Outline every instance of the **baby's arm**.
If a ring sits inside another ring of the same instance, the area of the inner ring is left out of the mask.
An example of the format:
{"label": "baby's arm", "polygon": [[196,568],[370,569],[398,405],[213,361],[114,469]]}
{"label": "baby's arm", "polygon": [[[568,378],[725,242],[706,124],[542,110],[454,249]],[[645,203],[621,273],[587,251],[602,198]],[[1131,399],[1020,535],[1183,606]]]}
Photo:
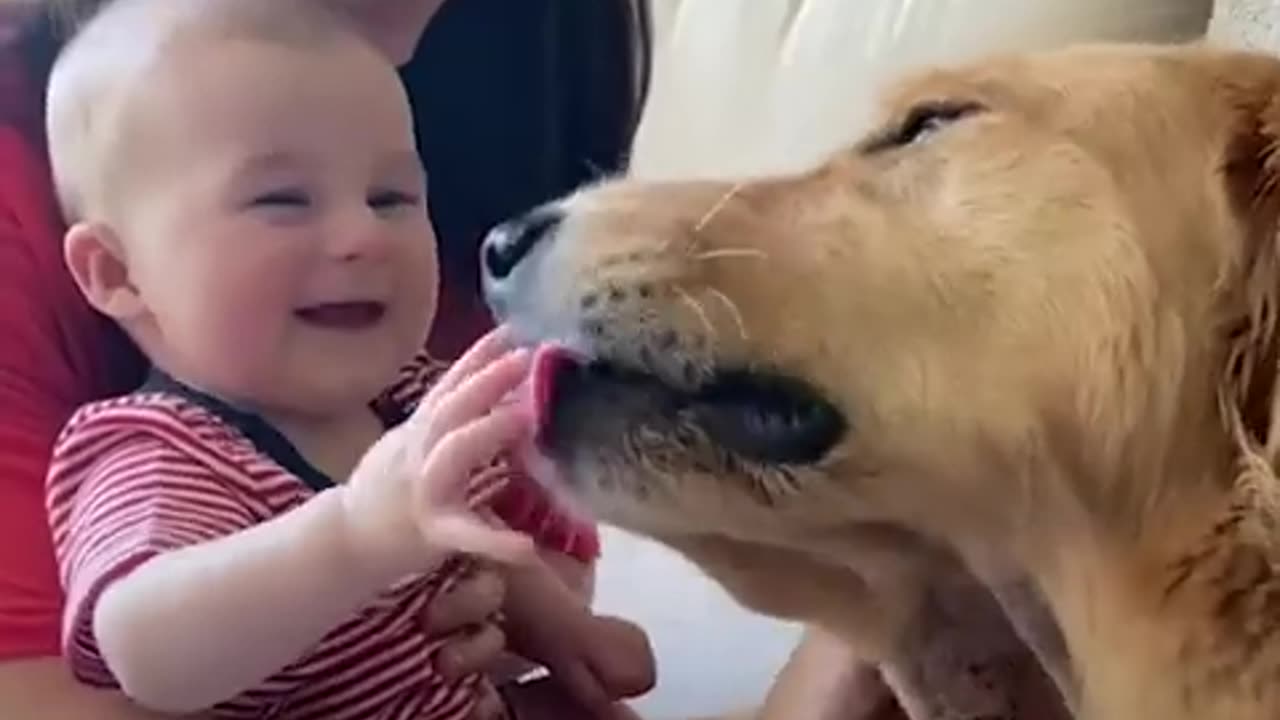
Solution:
{"label": "baby's arm", "polygon": [[[290,512],[260,524],[224,478],[165,437],[135,429],[123,441],[102,424],[92,422],[70,437],[55,463],[51,486],[54,526],[68,599],[67,655],[80,676],[92,682],[117,684],[139,704],[160,712],[185,713],[209,707],[251,687],[290,663],[393,579],[373,573],[354,554],[346,536],[341,489],[324,492]],[[96,447],[102,450],[87,467],[73,461]],[[63,490],[75,493],[60,512],[57,499]]]}
{"label": "baby's arm", "polygon": [[103,660],[126,693],[141,704],[163,712],[185,713],[211,707],[262,681],[297,658],[380,589],[387,580],[367,573],[354,558],[345,542],[341,501],[336,491],[328,491],[281,517],[214,539],[155,555],[106,587],[92,611],[92,623]]}
{"label": "baby's arm", "polygon": [[158,710],[179,713],[206,708],[239,694],[291,663],[381,589],[407,574],[427,571],[452,551],[461,549],[510,560],[526,552],[528,538],[486,528],[465,506],[468,472],[515,438],[523,420],[489,410],[523,375],[521,361],[498,361],[473,376],[454,377],[456,391],[435,397],[402,427],[386,435],[368,452],[347,485],[323,493],[285,515],[257,525],[211,470],[160,437],[144,435],[125,458],[97,455],[86,472],[72,448],[51,477],[51,504],[71,487],[76,492],[68,510],[53,515],[68,592],[71,636],[66,640],[73,663],[81,659],[80,675],[119,683],[137,702]]}

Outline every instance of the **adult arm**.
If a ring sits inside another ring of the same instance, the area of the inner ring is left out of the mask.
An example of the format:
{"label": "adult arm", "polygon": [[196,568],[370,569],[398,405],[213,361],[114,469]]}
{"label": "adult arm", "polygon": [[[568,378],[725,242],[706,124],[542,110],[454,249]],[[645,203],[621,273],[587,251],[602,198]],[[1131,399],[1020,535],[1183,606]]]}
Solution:
{"label": "adult arm", "polygon": [[777,678],[755,720],[906,720],[875,668],[861,660],[849,645],[839,638],[818,628],[809,627]]}
{"label": "adult arm", "polygon": [[[0,664],[0,716],[8,720],[164,720],[175,717],[152,713],[135,705],[118,692],[92,689],[76,681],[60,658],[13,660]],[[184,716],[193,720],[201,716]]]}

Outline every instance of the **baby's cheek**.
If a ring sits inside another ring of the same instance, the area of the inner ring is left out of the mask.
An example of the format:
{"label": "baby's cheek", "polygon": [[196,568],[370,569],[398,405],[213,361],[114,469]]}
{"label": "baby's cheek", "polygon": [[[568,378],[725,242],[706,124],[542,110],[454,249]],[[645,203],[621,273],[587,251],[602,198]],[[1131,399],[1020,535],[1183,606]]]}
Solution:
{"label": "baby's cheek", "polygon": [[225,322],[220,332],[209,332],[200,360],[208,372],[215,373],[223,379],[223,383],[244,392],[255,390],[262,385],[271,381],[274,371],[284,360],[281,356],[279,343],[275,341],[276,333],[271,332],[262,318]]}
{"label": "baby's cheek", "polygon": [[288,340],[288,327],[291,310],[269,292],[254,288],[228,287],[219,292],[219,300],[203,311],[197,330],[202,336],[202,363],[215,366],[218,372],[239,385],[252,385],[266,380],[273,367],[286,361],[285,351]]}
{"label": "baby's cheek", "polygon": [[429,278],[425,280],[413,280],[416,286],[402,291],[400,301],[402,305],[397,314],[400,319],[398,329],[401,338],[412,346],[412,351],[416,352],[424,345],[435,323],[440,320],[437,313],[438,307],[435,282]]}

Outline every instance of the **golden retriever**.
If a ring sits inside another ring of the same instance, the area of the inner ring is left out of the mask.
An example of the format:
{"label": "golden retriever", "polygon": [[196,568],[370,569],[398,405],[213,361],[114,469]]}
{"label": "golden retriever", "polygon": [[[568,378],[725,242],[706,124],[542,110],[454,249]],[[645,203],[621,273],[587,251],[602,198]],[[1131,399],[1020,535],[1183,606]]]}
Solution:
{"label": "golden retriever", "polygon": [[748,607],[833,628],[879,663],[915,718],[1081,717],[1090,720],[1273,720],[1280,716],[1280,529],[1276,481],[1280,290],[1280,60],[1205,47],[1090,46],[997,58],[917,75],[887,94],[878,130],[806,173],[791,177],[653,184],[620,178],[605,181],[494,229],[484,245],[485,291],[495,314],[540,351],[533,372],[541,444],[574,496],[605,520],[657,539],[688,555]]}

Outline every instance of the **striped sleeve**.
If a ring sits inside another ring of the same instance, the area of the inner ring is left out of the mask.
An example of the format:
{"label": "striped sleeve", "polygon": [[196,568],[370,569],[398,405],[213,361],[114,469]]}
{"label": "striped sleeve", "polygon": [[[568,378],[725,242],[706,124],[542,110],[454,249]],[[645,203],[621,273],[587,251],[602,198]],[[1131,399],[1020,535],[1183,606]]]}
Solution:
{"label": "striped sleeve", "polygon": [[[473,483],[473,496],[484,496],[493,512],[511,528],[529,535],[543,548],[568,555],[585,563],[596,561],[600,551],[600,538],[595,524],[572,515],[557,503],[549,491],[506,457],[500,457],[478,474]],[[428,352],[422,351],[401,372],[397,382],[383,394],[385,399],[401,406],[406,416],[434,383],[448,368],[448,364],[432,358]]]}
{"label": "striped sleeve", "polygon": [[54,449],[47,487],[48,510],[60,578],[67,596],[62,626],[62,649],[77,677],[90,684],[110,687],[116,684],[98,651],[93,625],[94,607],[103,590],[141,564],[161,553],[230,534],[254,524],[253,514],[216,472],[199,437],[177,417],[147,406],[117,405],[80,412],[66,427]]}

